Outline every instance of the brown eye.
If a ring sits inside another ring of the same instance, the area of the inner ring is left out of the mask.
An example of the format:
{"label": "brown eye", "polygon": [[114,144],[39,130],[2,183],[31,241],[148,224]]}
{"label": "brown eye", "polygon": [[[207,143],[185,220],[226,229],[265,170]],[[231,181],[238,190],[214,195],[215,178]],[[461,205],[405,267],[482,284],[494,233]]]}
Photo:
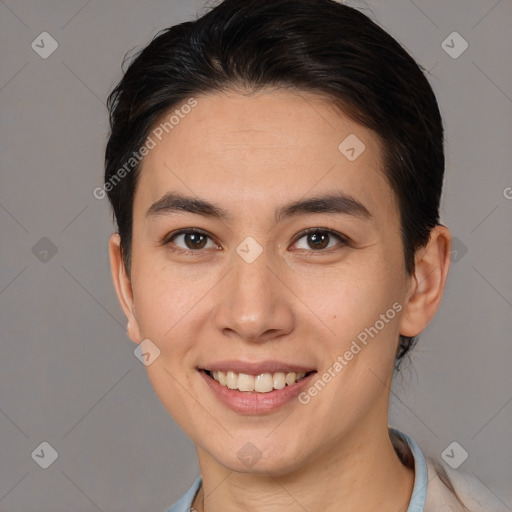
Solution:
{"label": "brown eye", "polygon": [[200,233],[186,233],[182,236],[184,236],[184,241],[188,248],[193,249],[202,249],[206,244],[207,237]]}
{"label": "brown eye", "polygon": [[328,234],[321,232],[308,233],[307,238],[308,244],[315,249],[325,249],[328,245],[330,239]]}
{"label": "brown eye", "polygon": [[314,228],[303,232],[297,243],[299,243],[301,239],[306,239],[305,244],[300,248],[296,243],[297,248],[307,250],[312,249],[315,251],[320,251],[324,249],[330,248],[336,245],[336,243],[330,243],[337,240],[343,245],[347,243],[347,239],[332,231]]}
{"label": "brown eye", "polygon": [[[178,249],[184,250],[197,251],[207,247],[208,241],[210,237],[204,233],[196,230],[185,230],[177,233],[166,239],[165,244],[169,244],[176,245]],[[210,247],[215,247],[212,241]]]}

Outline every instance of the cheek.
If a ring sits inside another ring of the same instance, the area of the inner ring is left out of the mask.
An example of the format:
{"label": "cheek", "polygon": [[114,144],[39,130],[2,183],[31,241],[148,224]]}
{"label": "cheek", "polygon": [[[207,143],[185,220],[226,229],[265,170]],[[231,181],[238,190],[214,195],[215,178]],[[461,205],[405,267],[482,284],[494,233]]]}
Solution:
{"label": "cheek", "polygon": [[186,349],[186,345],[193,341],[193,337],[183,335],[184,332],[194,332],[195,319],[203,304],[208,300],[208,291],[212,289],[219,280],[217,273],[210,271],[201,271],[197,266],[191,271],[184,266],[174,265],[163,265],[150,261],[145,262],[141,258],[138,265],[133,266],[133,286],[136,317],[143,337],[151,339],[164,351],[169,350],[171,342],[173,352],[180,352]]}
{"label": "cheek", "polygon": [[[303,399],[310,402],[316,416],[330,418],[332,425],[345,425],[347,428],[357,422],[359,418],[369,413],[377,402],[383,400],[390,383],[398,338],[398,321],[401,305],[389,278],[383,279],[379,273],[373,279],[352,277],[323,283],[321,290],[309,291],[307,303],[329,327],[329,331],[322,339],[324,355],[324,368],[311,387],[306,390],[307,395]],[[335,437],[341,435],[339,430],[333,429],[329,433]]]}
{"label": "cheek", "polygon": [[[382,383],[388,382],[391,377],[399,333],[399,314],[401,310],[398,279],[392,279],[390,271],[386,274],[377,270],[377,266],[373,269],[367,267],[359,272],[355,270],[317,282],[318,286],[308,288],[303,286],[300,292],[302,296],[307,298],[306,303],[322,322],[316,321],[323,333],[323,349],[325,353],[325,368],[335,375],[333,386],[329,385],[332,395],[329,401],[344,403],[343,411],[353,397],[358,397],[361,403],[355,408],[368,406],[383,389]],[[333,367],[335,360],[339,365]]]}
{"label": "cheek", "polygon": [[189,432],[195,423],[194,416],[202,412],[195,410],[196,402],[190,400],[190,392],[194,384],[193,360],[194,348],[204,319],[198,317],[204,313],[208,298],[207,294],[214,284],[204,271],[201,278],[188,274],[177,266],[156,264],[155,261],[145,261],[141,257],[133,267],[133,287],[136,316],[142,337],[152,340],[160,351],[159,357],[151,364],[146,367],[148,377],[158,397],[169,413],[180,426]]}
{"label": "cheek", "polygon": [[295,278],[294,290],[305,306],[304,311],[309,316],[316,317],[323,331],[330,332],[336,339],[348,341],[354,336],[377,321],[381,314],[385,313],[400,296],[398,292],[399,288],[397,280],[390,277],[390,272],[385,273],[378,270],[377,266],[361,265],[359,269],[352,265],[335,271],[327,269],[316,270],[308,275],[304,273]]}
{"label": "cheek", "polygon": [[[150,365],[146,367],[148,377],[157,395],[169,413],[186,432],[193,433],[197,425],[197,418],[204,416],[204,411],[196,410],[198,403],[191,399],[191,393],[199,396],[196,366],[200,343],[208,339],[214,328],[214,312],[220,287],[225,286],[223,279],[229,269],[221,266],[195,264],[187,265],[159,261],[149,254],[144,259],[141,255],[133,267],[133,285],[136,315],[142,337],[152,340],[160,351],[159,357]],[[199,429],[204,435],[205,427],[201,421]]]}

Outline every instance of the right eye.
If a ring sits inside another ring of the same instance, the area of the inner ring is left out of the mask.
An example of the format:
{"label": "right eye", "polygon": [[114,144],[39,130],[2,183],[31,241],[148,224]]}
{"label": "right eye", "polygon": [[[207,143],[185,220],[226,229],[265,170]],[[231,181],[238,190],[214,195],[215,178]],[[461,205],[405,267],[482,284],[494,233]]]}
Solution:
{"label": "right eye", "polygon": [[[204,248],[217,248],[207,233],[197,229],[183,229],[176,232],[172,233],[165,237],[163,245],[170,246],[171,250],[177,250],[180,252],[199,252]],[[208,239],[211,241],[210,247],[207,247]],[[181,246],[177,244],[184,244]]]}

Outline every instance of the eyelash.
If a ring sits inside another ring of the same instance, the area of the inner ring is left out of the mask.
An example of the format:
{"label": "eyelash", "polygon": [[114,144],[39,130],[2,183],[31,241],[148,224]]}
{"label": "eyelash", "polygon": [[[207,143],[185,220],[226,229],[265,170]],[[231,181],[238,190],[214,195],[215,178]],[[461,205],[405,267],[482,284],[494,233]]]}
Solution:
{"label": "eyelash", "polygon": [[[330,229],[317,227],[313,228],[309,228],[302,231],[296,235],[294,245],[301,239],[311,233],[328,234],[330,237],[333,236],[339,240],[343,246],[349,245],[349,239],[343,235]],[[163,246],[170,246],[173,240],[177,237],[184,234],[200,234],[205,236],[212,240],[212,239],[208,233],[198,228],[187,228],[172,233],[164,237],[161,242]],[[192,254],[196,255],[204,251],[201,249],[184,249],[176,246],[171,248],[173,251],[185,254]],[[312,253],[329,253],[336,249],[337,245],[329,248],[316,250],[311,249],[306,251]]]}

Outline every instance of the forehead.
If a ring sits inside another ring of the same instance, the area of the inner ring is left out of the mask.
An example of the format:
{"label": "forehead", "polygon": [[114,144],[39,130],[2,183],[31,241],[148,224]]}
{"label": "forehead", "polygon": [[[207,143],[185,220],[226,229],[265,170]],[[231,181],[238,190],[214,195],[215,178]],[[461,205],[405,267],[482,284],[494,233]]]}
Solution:
{"label": "forehead", "polygon": [[397,215],[394,197],[383,174],[380,141],[375,133],[352,120],[319,96],[308,93],[294,93],[282,91],[273,91],[248,95],[232,92],[218,93],[196,96],[197,106],[173,118],[174,124],[163,125],[180,105],[164,115],[155,126],[167,127],[158,138],[150,133],[156,144],[143,161],[134,203],[135,210],[146,209],[165,193],[176,191],[226,205],[227,209],[242,207],[247,211],[261,208],[261,204],[282,203],[312,194],[325,193],[336,189],[356,197],[372,211],[380,210],[380,215]]}

